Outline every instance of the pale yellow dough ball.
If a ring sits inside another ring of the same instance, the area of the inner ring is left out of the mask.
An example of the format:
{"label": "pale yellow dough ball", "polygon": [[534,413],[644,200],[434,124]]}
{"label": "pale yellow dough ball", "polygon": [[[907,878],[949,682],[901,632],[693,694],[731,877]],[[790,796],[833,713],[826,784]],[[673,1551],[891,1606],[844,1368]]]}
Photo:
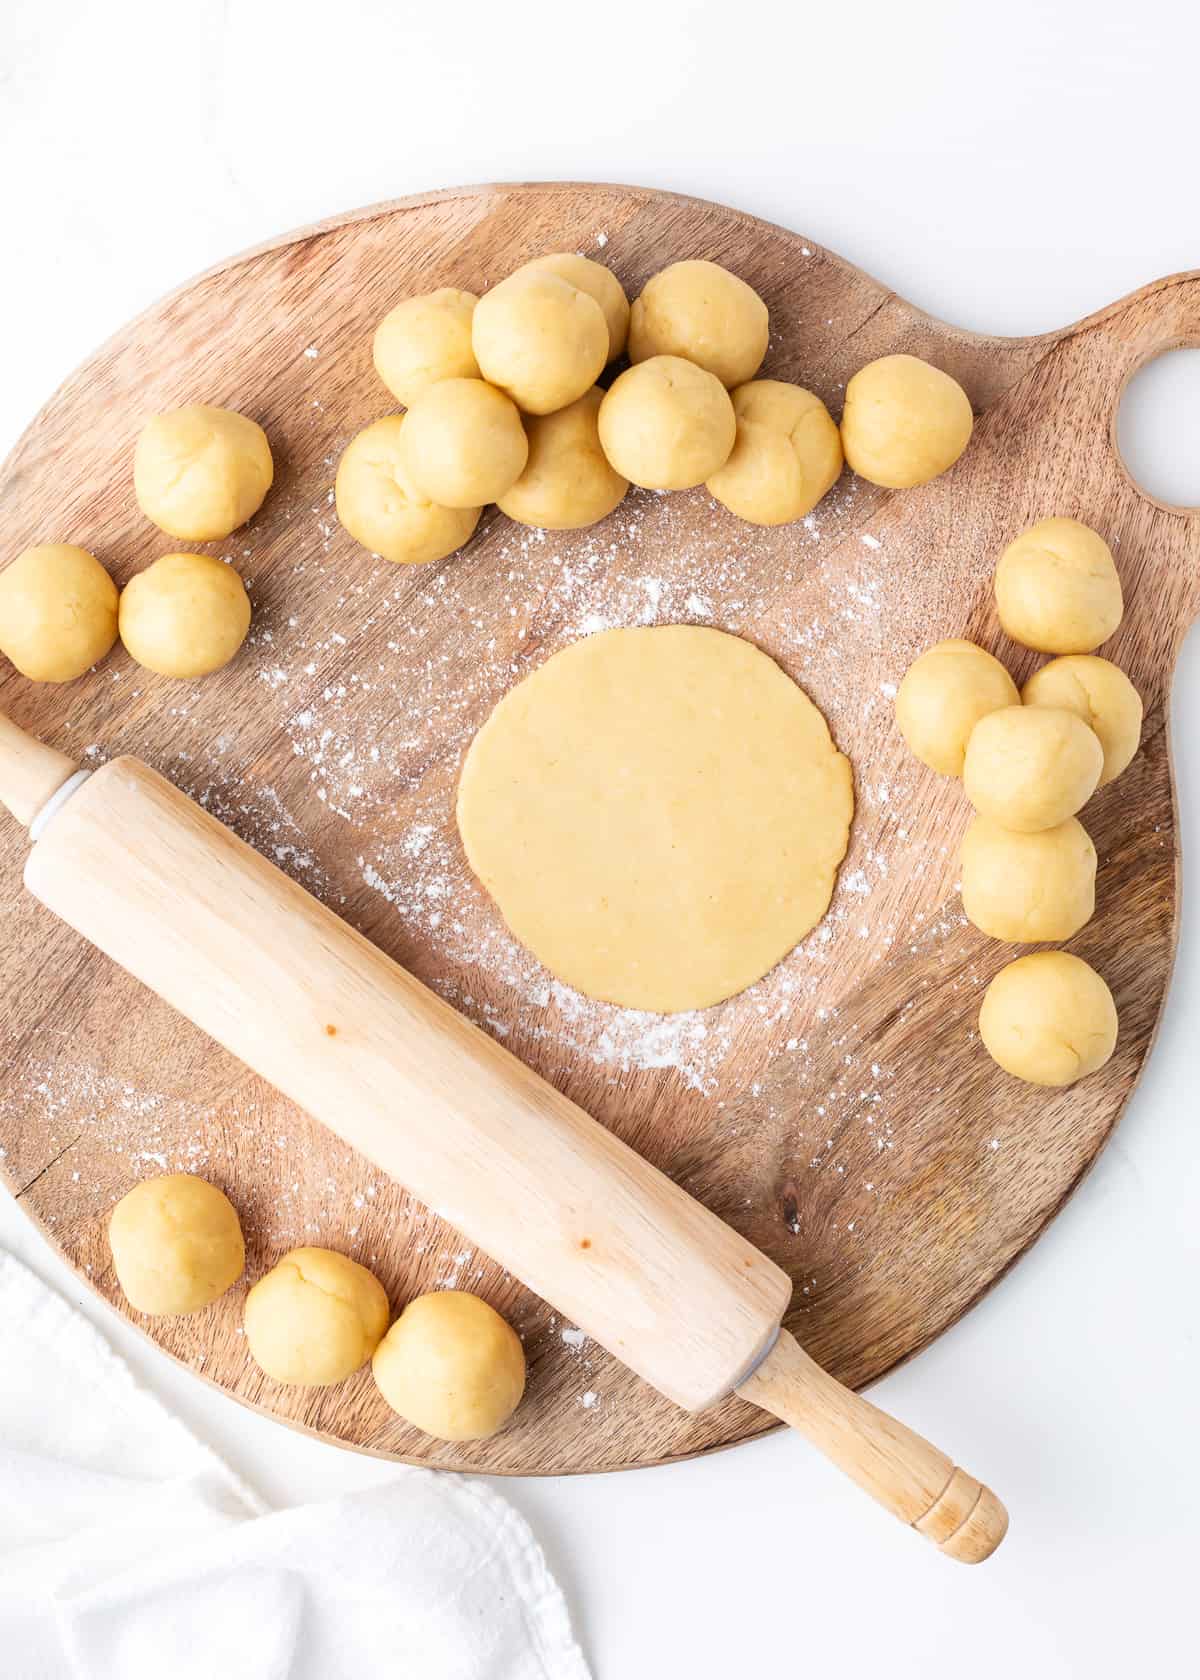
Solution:
{"label": "pale yellow dough ball", "polygon": [[1003,1070],[1027,1082],[1048,1087],[1065,1087],[1103,1067],[1112,1055],[1118,1034],[1118,1016],[1109,987],[1090,965],[1074,955],[1062,951],[1031,954],[1013,961],[997,974],[984,995],[979,1018],[980,1033],[987,1050]]}
{"label": "pale yellow dough ball", "polygon": [[372,348],[374,367],[383,383],[402,405],[410,406],[427,387],[447,378],[478,378],[479,370],[472,347],[472,319],[477,300],[474,294],[454,288],[444,288],[402,301],[385,315],[375,331]]}
{"label": "pale yellow dough ball", "polygon": [[905,488],[926,483],[949,469],[964,451],[972,433],[973,417],[970,402],[963,388],[946,372],[911,355],[895,353],[867,364],[847,383],[841,431],[846,460],[855,474],[886,488]]}
{"label": "pale yellow dough ball", "polygon": [[752,379],[766,354],[769,332],[767,307],[755,291],[740,278],[719,265],[705,260],[686,260],[672,264],[654,276],[631,306],[628,347],[631,361],[636,364],[661,355],[683,357],[716,376],[727,387],[736,387]]}
{"label": "pale yellow dough ball", "polygon": [[820,398],[796,385],[773,380],[758,380],[742,385],[731,393],[736,422],[735,442],[728,460],[707,482],[708,491],[735,515],[755,525],[774,526],[800,519],[811,511],[836,481],[842,470],[843,460],[839,431]]}
{"label": "pale yellow dough ball", "polygon": [[523,412],[542,415],[567,406],[592,386],[609,358],[609,327],[603,310],[595,298],[555,273],[529,267],[514,273],[480,298],[473,319],[473,349],[483,377],[506,392]]}
{"label": "pale yellow dough ball", "polygon": [[677,490],[703,484],[728,460],[736,436],[736,420],[730,396],[718,378],[694,364],[676,356],[662,355],[632,366],[618,377],[603,398],[598,421],[600,438],[606,457],[617,472],[643,488]]}
{"label": "pale yellow dough ball", "polygon": [[266,434],[257,423],[232,410],[204,405],[191,405],[153,417],[143,428],[134,451],[134,484],[137,501],[146,517],[172,537],[195,542],[222,539],[249,520],[259,509],[273,481],[273,462]]}
{"label": "pale yellow dough ball", "polygon": [[497,1432],[515,1411],[525,1388],[525,1361],[520,1339],[500,1315],[479,1297],[462,1291],[445,1291],[423,1295],[410,1303],[390,1329],[373,1356],[373,1375],[386,1401],[401,1417],[433,1437],[449,1441],[483,1439]]}
{"label": "pale yellow dough ball", "polygon": [[625,349],[629,326],[630,306],[623,288],[615,275],[607,267],[578,253],[563,252],[550,254],[534,259],[515,272],[520,273],[530,270],[540,270],[552,273],[593,297],[604,312],[609,334],[608,361],[615,360]]}
{"label": "pale yellow dough ball", "polygon": [[1095,908],[1096,852],[1088,833],[1075,818],[1035,833],[1023,833],[1004,828],[987,817],[976,815],[965,835],[959,860],[963,909],[971,923],[990,937],[1014,943],[1054,942],[1070,940],[1091,918]]}
{"label": "pale yellow dough ball", "polygon": [[1089,653],[1115,633],[1123,615],[1122,588],[1110,549],[1098,533],[1077,520],[1060,516],[1041,520],[1010,543],[1001,556],[995,573],[995,595],[1001,626],[1013,640],[1041,652],[1061,654]]}
{"label": "pale yellow dough ball", "polygon": [[177,1173],[145,1180],[128,1192],[114,1207],[109,1222],[109,1237],[116,1277],[128,1301],[139,1312],[153,1316],[185,1315],[201,1310],[219,1297],[240,1277],[244,1268],[244,1244],[238,1217],[231,1203],[217,1187],[192,1174]]}
{"label": "pale yellow dough ball", "polygon": [[357,434],[342,454],[335,481],[336,510],[341,523],[354,540],[393,563],[427,564],[445,557],[467,543],[480,517],[481,507],[451,510],[435,503],[416,487],[404,461],[401,440],[407,417],[397,414],[372,423]]}
{"label": "pale yellow dough ball", "polygon": [[108,653],[117,638],[118,589],[100,562],[87,549],[67,544],[45,544],[28,549],[0,574],[0,650],[25,677],[38,682],[63,682],[77,678]]}
{"label": "pale yellow dough ball", "polygon": [[524,423],[529,445],[528,462],[520,477],[497,502],[502,512],[518,522],[546,529],[562,530],[586,527],[606,517],[624,498],[629,483],[611,466],[600,445],[598,415],[604,393],[596,386],[575,402],[549,416],[529,416]]}
{"label": "pale yellow dough ball", "polygon": [[977,722],[992,711],[1018,705],[1020,696],[1010,674],[996,658],[969,640],[951,639],[933,645],[915,660],[904,676],[896,696],[896,721],[909,747],[918,759],[940,774],[961,777],[967,742]]}
{"label": "pale yellow dough ball", "polygon": [[368,1269],[341,1253],[318,1247],[303,1247],[287,1252],[250,1291],[245,1302],[244,1327],[251,1356],[266,1374],[281,1383],[324,1387],[341,1381],[360,1368],[373,1355],[388,1325],[389,1303],[383,1287]]}
{"label": "pale yellow dough ball", "polygon": [[1025,705],[1056,707],[1072,711],[1096,733],[1104,752],[1104,765],[1099,785],[1103,786],[1120,775],[1134,757],[1140,741],[1143,712],[1142,699],[1125,673],[1109,661],[1095,655],[1067,655],[1054,660],[1030,676],[1021,693]]}
{"label": "pale yellow dough ball", "polygon": [[1104,754],[1096,734],[1073,713],[1062,709],[1017,706],[991,712],[975,726],[968,740],[963,769],[964,792],[977,811],[1005,827],[1031,834],[1057,825],[1080,810],[1098,786]]}
{"label": "pale yellow dough ball", "polygon": [[241,578],[232,567],[211,556],[198,553],[167,554],[130,580],[120,598],[119,625],[121,638],[130,655],[145,668],[167,677],[190,678],[206,675],[226,665],[240,649],[251,623],[251,606]]}
{"label": "pale yellow dough ball", "polygon": [[415,486],[434,503],[453,509],[474,509],[499,499],[519,477],[528,456],[528,443],[516,405],[500,390],[479,379],[456,378],[439,381],[417,396],[405,416],[400,445],[402,459]]}

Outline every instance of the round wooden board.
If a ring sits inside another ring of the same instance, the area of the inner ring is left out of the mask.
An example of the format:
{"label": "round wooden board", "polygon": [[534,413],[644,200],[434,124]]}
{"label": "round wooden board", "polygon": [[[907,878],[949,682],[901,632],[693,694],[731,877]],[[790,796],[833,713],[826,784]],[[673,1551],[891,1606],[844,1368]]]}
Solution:
{"label": "round wooden board", "polygon": [[[173,545],[140,516],[131,491],[131,445],[148,413],[195,399],[236,406],[266,426],[278,480],[259,518],[216,551],[245,573],[256,611],[249,644],[231,668],[201,683],[161,681],[116,650],[96,673],[65,687],[33,687],[5,668],[0,709],[87,764],[130,751],[156,765],[323,900],[758,1243],[796,1278],[792,1328],[843,1381],[862,1386],[925,1345],[970,1306],[1038,1235],[1094,1160],[1122,1110],[1152,1041],[1171,966],[1177,909],[1177,849],[1164,700],[1200,585],[1200,519],[1140,494],[1117,458],[1111,426],[1123,381],[1152,354],[1200,338],[1200,275],[1164,280],[1071,329],[1028,340],[991,340],[938,324],[810,240],[711,203],[621,186],[520,185],[461,190],[382,206],[280,240],[198,279],[124,329],[52,397],[2,470],[7,550],[63,539],[97,550],[121,582]],[[108,1259],[106,1214],[136,1178],[184,1167],[222,1184],[241,1211],[250,1247],[246,1280],[201,1316],[141,1325],[169,1353],[246,1403],[348,1446],[427,1464],[495,1472],[556,1473],[651,1464],[730,1444],[770,1427],[765,1415],[736,1400],[697,1418],[677,1410],[85,944],[21,891],[24,837],[9,823],[0,837],[0,1168],[21,1204],[101,1295],[125,1312]],[[765,295],[773,329],[765,373],[807,384],[839,412],[844,381],[866,360],[897,349],[928,356],[964,382],[981,417],[972,446],[953,472],[923,489],[890,495],[847,477],[803,525],[765,532],[740,524],[700,491],[666,497],[636,493],[603,525],[567,536],[524,530],[489,509],[467,551],[434,567],[404,570],[374,560],[339,531],[331,504],[334,467],[349,436],[393,406],[370,367],[372,326],[397,298],[443,284],[482,290],[534,254],[576,247],[611,263],[631,295],[666,261],[703,255],[729,265]],[[656,1019],[593,1004],[555,984],[512,940],[465,865],[452,819],[456,771],[474,730],[515,680],[570,640],[605,625],[688,621],[732,629],[768,650],[814,697],[855,766],[858,814],[836,897],[826,921],[756,988],[703,1015]],[[893,687],[918,649],[947,634],[979,638],[1023,677],[1036,661],[999,634],[989,591],[994,558],[1012,533],[1050,511],[1084,517],[1114,543],[1129,610],[1108,652],[1131,673],[1148,703],[1143,751],[1085,815],[1101,856],[1097,917],[1071,946],[1105,973],[1121,1009],[1121,1043],[1103,1074],[1060,1094],[1023,1087],[996,1070],[974,1036],[980,989],[1013,952],[965,925],[955,887],[957,843],[968,817],[959,789],[913,762],[893,728]],[[366,1372],[333,1391],[284,1390],[263,1378],[246,1354],[239,1327],[244,1290],[282,1250],[303,1241],[345,1249],[377,1270],[395,1302],[450,1283],[481,1291],[519,1325],[531,1363],[527,1400],[506,1432],[476,1446],[435,1444],[390,1414]]]}

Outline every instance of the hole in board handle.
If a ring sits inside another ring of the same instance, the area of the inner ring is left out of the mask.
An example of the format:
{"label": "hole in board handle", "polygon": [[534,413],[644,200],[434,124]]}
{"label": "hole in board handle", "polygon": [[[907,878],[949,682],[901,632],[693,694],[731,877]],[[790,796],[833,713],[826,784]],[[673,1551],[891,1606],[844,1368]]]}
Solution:
{"label": "hole in board handle", "polygon": [[1167,511],[1181,513],[1200,512],[1200,343],[1164,344],[1136,368],[1121,391],[1115,421],[1115,448],[1126,474],[1141,493]]}

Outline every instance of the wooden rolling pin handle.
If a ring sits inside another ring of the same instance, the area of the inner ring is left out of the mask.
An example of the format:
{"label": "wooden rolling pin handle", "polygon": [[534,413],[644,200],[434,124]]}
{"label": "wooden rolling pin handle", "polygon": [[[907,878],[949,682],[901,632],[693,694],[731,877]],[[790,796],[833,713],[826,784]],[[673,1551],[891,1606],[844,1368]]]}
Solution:
{"label": "wooden rolling pin handle", "polygon": [[868,1494],[952,1559],[974,1564],[987,1558],[1001,1542],[1008,1528],[1007,1511],[996,1496],[921,1437],[837,1381],[808,1356],[790,1334],[783,1329],[770,1353],[737,1388],[739,1396],[765,1409],[800,1432]]}
{"label": "wooden rolling pin handle", "polygon": [[78,766],[63,754],[29,736],[0,712],[0,801],[23,827],[28,828],[58,790],[78,772]]}

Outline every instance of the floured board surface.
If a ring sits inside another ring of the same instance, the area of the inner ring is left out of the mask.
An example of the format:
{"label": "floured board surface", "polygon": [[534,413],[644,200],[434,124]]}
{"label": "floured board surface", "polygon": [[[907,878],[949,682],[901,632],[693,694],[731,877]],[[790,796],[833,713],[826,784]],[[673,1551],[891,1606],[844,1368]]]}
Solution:
{"label": "floured board surface", "polygon": [[[1115,451],[1111,428],[1122,383],[1151,354],[1200,337],[1200,275],[1162,281],[1073,328],[1027,340],[991,340],[938,324],[808,239],[707,202],[625,187],[542,185],[469,189],[386,205],[278,241],[198,279],[121,331],[49,401],[2,471],[6,553],[54,539],[94,548],[121,582],[174,545],[141,518],[131,491],[131,446],[148,413],[195,399],[237,407],[265,425],[278,463],[276,484],[257,520],[220,546],[245,575],[256,610],[249,643],[231,668],[196,684],[154,678],[117,649],[96,673],[58,689],[0,676],[0,710],[87,765],[130,751],[154,764],[346,919],[759,1244],[796,1278],[791,1327],[843,1381],[863,1385],[924,1346],[983,1294],[1056,1212],[1109,1136],[1148,1052],[1168,980],[1175,936],[1178,856],[1164,700],[1200,585],[1200,516],[1156,505],[1132,485]],[[104,1237],[107,1211],[134,1180],[162,1170],[195,1169],[225,1188],[241,1211],[250,1249],[246,1280],[201,1316],[141,1325],[170,1354],[248,1404],[354,1448],[457,1469],[536,1473],[633,1467],[728,1445],[772,1425],[738,1401],[696,1418],[677,1411],[441,1223],[58,923],[20,888],[25,838],[9,823],[0,831],[0,1172],[27,1212],[98,1291],[123,1312]],[[636,492],[602,525],[567,535],[526,530],[489,510],[466,552],[410,571],[372,560],[338,529],[331,501],[336,460],[352,433],[394,407],[370,366],[373,324],[399,297],[447,283],[479,291],[540,251],[577,247],[611,264],[632,296],[668,260],[702,255],[727,264],[763,293],[773,329],[764,373],[809,385],[839,413],[844,382],[867,359],[897,349],[928,356],[963,382],[981,416],[970,450],[948,476],[913,492],[885,493],[846,476],[806,522],[769,532],[746,527],[698,491],[668,497]],[[559,647],[604,626],[709,623],[748,637],[776,658],[820,706],[856,772],[857,818],[830,916],[758,986],[707,1013],[660,1019],[592,1003],[555,983],[512,939],[467,869],[452,817],[458,767],[475,730],[513,683]],[[998,632],[989,588],[995,557],[1012,534],[1049,511],[1083,517],[1112,541],[1127,595],[1126,621],[1106,651],[1132,675],[1148,706],[1143,747],[1132,767],[1086,810],[1101,860],[1096,918],[1071,945],[1110,981],[1122,1017],[1118,1052],[1101,1075],[1059,1094],[1021,1086],[994,1068],[975,1036],[981,988],[1014,953],[965,924],[956,888],[955,854],[968,814],[959,790],[916,764],[895,732],[891,699],[907,663],[933,639],[966,634],[999,653],[1020,681],[1037,661]],[[434,1443],[391,1415],[365,1372],[335,1390],[284,1390],[260,1375],[239,1333],[244,1290],[283,1249],[304,1242],[342,1248],[379,1272],[394,1302],[451,1283],[484,1293],[521,1329],[531,1366],[527,1398],[510,1428],[488,1443]]]}

